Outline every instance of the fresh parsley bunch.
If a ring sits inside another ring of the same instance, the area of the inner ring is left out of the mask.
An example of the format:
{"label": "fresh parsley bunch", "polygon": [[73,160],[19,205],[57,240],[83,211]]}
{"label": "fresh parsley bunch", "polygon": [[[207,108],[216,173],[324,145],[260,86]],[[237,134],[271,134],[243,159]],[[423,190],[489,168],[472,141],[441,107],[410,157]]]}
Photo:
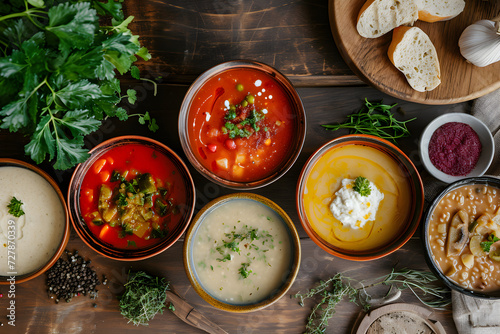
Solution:
{"label": "fresh parsley bunch", "polygon": [[[56,158],[54,168],[64,170],[86,160],[89,152],[84,148],[84,136],[98,130],[103,120],[108,117],[115,117],[125,121],[129,116],[124,108],[117,106],[124,97],[131,103],[135,103],[136,91],[128,90],[126,95],[121,96],[120,81],[116,76],[117,72],[124,74],[130,71],[134,78],[139,79],[139,69],[133,65],[138,56],[146,60],[152,58],[146,48],[141,46],[137,35],[133,35],[127,26],[133,19],[132,15],[125,20],[122,10],[122,0],[102,2],[94,0],[10,0],[0,3],[0,128],[15,132],[21,131],[30,137],[30,142],[25,147],[25,153],[38,163]],[[155,121],[146,113],[138,115],[140,124],[148,123],[149,128],[154,132],[158,127]],[[112,25],[99,25],[104,21],[109,21]]]}

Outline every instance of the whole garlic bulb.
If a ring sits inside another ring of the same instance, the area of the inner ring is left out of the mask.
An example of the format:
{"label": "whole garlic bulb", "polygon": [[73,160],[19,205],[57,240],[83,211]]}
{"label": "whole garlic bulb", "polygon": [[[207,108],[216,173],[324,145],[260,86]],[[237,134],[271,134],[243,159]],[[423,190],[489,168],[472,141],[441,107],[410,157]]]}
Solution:
{"label": "whole garlic bulb", "polygon": [[491,64],[500,61],[500,36],[496,22],[489,20],[481,20],[467,27],[460,36],[459,43],[460,51],[463,57],[473,64],[479,67],[483,67]]}

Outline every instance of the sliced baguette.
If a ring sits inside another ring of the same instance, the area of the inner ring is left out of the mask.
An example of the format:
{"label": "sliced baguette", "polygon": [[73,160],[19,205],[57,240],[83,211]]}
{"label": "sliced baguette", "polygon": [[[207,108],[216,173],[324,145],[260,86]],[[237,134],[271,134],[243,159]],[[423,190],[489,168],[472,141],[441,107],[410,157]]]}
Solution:
{"label": "sliced baguette", "polygon": [[465,6],[465,0],[416,0],[418,11],[418,19],[422,21],[429,22],[433,22],[449,20],[455,17],[460,14],[464,10]]}
{"label": "sliced baguette", "polygon": [[440,83],[440,69],[439,62],[436,50],[433,44],[427,35],[418,27],[403,27],[394,28],[392,41],[389,47],[388,52],[389,59],[393,63],[395,67],[403,73],[411,87],[419,92],[430,91],[437,87]]}
{"label": "sliced baguette", "polygon": [[401,25],[412,25],[418,18],[418,12],[415,0],[367,0],[359,12],[357,20],[357,28],[358,32],[362,37],[369,38],[376,38],[381,36],[395,28]]}

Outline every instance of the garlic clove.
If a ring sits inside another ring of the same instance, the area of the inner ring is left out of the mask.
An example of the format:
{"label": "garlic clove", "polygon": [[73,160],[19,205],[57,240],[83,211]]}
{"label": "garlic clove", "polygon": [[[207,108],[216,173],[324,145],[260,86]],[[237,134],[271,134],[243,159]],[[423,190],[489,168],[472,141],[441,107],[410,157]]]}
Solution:
{"label": "garlic clove", "polygon": [[460,51],[463,57],[473,64],[479,67],[487,66],[500,60],[500,35],[497,34],[497,29],[495,26],[495,21],[487,20],[481,20],[467,27],[460,36],[459,43]]}

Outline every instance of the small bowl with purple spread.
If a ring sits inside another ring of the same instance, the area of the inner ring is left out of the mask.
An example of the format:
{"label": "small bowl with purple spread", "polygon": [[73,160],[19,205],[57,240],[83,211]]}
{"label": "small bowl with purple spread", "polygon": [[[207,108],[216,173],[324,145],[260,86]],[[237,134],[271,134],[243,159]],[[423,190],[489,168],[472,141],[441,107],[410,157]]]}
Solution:
{"label": "small bowl with purple spread", "polygon": [[495,147],[493,137],[487,126],[481,121],[472,115],[464,113],[449,113],[440,116],[429,123],[423,132],[420,141],[420,153],[421,159],[428,172],[436,178],[444,182],[449,183],[468,177],[473,177],[482,176],[488,169],[493,159]]}

